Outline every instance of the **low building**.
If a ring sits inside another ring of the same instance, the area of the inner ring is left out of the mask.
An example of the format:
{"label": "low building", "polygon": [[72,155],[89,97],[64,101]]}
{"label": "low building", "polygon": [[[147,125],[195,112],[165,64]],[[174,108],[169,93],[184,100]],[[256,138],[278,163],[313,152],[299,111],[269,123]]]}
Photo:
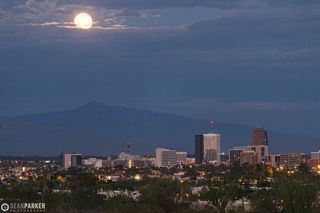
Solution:
{"label": "low building", "polygon": [[172,150],[163,148],[156,148],[156,167],[172,167],[176,165],[177,159],[176,150]]}
{"label": "low building", "polygon": [[229,161],[231,165],[235,165],[237,164],[241,165],[246,164],[257,164],[258,162],[258,156],[256,152],[249,146],[242,146],[240,147],[233,147],[233,148],[229,150]]}
{"label": "low building", "polygon": [[127,160],[125,161],[134,160],[139,160],[140,158],[140,156],[138,155],[134,155],[123,152],[122,152],[118,155],[118,159],[121,160]]}
{"label": "low building", "polygon": [[220,156],[220,158],[221,164],[228,165],[229,163],[229,154],[225,153],[221,153]]}
{"label": "low building", "polygon": [[103,161],[103,166],[108,168],[112,168],[113,166],[113,161],[112,160],[108,158],[108,159]]}
{"label": "low building", "polygon": [[151,161],[146,159],[141,159],[137,160],[133,160],[132,162],[132,166],[134,166],[136,168],[145,168],[151,166]]}
{"label": "low building", "polygon": [[88,158],[90,159],[85,159],[82,161],[84,166],[96,168],[101,168],[103,165],[103,161],[102,159],[92,158]]}
{"label": "low building", "polygon": [[124,190],[126,191],[120,190],[108,190],[106,191],[100,190],[96,193],[99,195],[101,195],[105,197],[105,200],[107,200],[111,198],[119,196],[122,197],[127,197],[136,201],[138,200],[139,196],[141,196],[141,193],[138,191],[132,191]]}
{"label": "low building", "polygon": [[257,155],[254,150],[245,150],[240,153],[240,165],[247,164],[256,164],[258,163],[258,159]]}
{"label": "low building", "polygon": [[265,157],[269,155],[269,146],[267,145],[250,145],[249,148],[255,152],[257,156],[257,163],[264,163]]}
{"label": "low building", "polygon": [[271,166],[275,168],[276,166],[277,168],[280,164],[280,154],[270,154],[266,156],[265,157],[265,162],[266,164]]}
{"label": "low building", "polygon": [[60,158],[61,167],[64,169],[67,169],[71,167],[78,167],[82,165],[82,154],[80,153],[72,152],[70,153],[61,153]]}
{"label": "low building", "polygon": [[177,163],[186,165],[187,163],[187,152],[176,152],[176,159]]}
{"label": "low building", "polygon": [[298,166],[302,163],[303,163],[303,153],[281,153],[280,156],[280,165],[288,169],[291,169]]}
{"label": "low building", "polygon": [[187,158],[186,162],[187,160],[187,165],[191,165],[195,164],[195,158]]}
{"label": "low building", "polygon": [[239,147],[234,147],[229,150],[229,163],[232,165],[238,164],[240,165],[241,152],[242,153],[244,151],[249,150],[247,146],[243,146]]}
{"label": "low building", "polygon": [[320,150],[317,152],[311,152],[311,160],[320,160]]}

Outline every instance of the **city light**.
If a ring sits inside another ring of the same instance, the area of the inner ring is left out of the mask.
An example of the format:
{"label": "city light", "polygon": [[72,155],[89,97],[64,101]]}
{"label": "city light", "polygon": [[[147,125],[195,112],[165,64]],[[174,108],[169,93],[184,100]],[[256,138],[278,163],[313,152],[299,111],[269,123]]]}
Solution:
{"label": "city light", "polygon": [[134,176],[134,178],[136,181],[140,181],[141,180],[141,176],[138,174]]}

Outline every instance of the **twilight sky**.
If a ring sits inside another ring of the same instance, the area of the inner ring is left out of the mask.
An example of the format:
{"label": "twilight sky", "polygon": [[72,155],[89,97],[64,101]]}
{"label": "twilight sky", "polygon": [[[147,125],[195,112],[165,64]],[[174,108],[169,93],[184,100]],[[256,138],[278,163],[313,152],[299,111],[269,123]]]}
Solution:
{"label": "twilight sky", "polygon": [[[110,104],[149,109],[155,111],[171,112],[195,117],[262,126],[280,131],[306,133],[320,137],[320,2],[315,0],[130,0],[0,0],[0,114],[8,116],[26,113],[51,111],[72,108],[93,100]],[[89,30],[75,29],[72,23],[75,15],[81,12],[88,12],[94,19],[94,28]]]}

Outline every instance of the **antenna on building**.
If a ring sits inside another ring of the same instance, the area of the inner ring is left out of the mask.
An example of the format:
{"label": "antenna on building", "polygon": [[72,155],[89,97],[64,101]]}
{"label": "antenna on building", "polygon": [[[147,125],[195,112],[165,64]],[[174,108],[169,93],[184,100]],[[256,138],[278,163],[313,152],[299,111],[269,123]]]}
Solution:
{"label": "antenna on building", "polygon": [[210,132],[213,133],[214,131],[214,127],[213,129],[214,124],[214,120],[210,120]]}
{"label": "antenna on building", "polygon": [[128,143],[130,144],[127,144],[127,149],[126,150],[127,154],[132,154],[133,150],[133,146],[132,143]]}

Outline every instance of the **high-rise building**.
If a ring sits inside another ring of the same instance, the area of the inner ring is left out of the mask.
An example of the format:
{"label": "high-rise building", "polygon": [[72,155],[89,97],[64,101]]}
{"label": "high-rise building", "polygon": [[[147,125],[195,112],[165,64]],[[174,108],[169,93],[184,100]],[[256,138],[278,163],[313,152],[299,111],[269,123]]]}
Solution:
{"label": "high-rise building", "polygon": [[268,136],[267,131],[263,128],[256,128],[252,131],[251,138],[251,142],[250,146],[254,146],[263,145],[267,146],[269,145],[268,142]]}
{"label": "high-rise building", "polygon": [[186,163],[187,165],[187,152],[176,152],[176,157],[177,163],[180,163],[185,165]]}
{"label": "high-rise building", "polygon": [[67,169],[71,167],[77,167],[82,165],[82,155],[81,153],[77,153],[74,152],[70,153],[61,153],[60,157],[61,165],[62,168]]}
{"label": "high-rise building", "polygon": [[203,135],[196,135],[195,138],[195,164],[202,164],[204,158],[202,157],[204,157],[203,150],[204,152],[203,147]]}
{"label": "high-rise building", "polygon": [[156,167],[171,167],[176,165],[177,161],[177,159],[176,150],[172,150],[163,148],[156,148]]}
{"label": "high-rise building", "polygon": [[209,134],[197,135],[195,137],[195,163],[198,164],[207,163],[211,163],[220,164],[220,134],[211,133],[207,133]]}
{"label": "high-rise building", "polygon": [[257,155],[257,159],[258,163],[264,163],[265,157],[266,156],[269,154],[269,149],[268,136],[267,131],[263,128],[256,128],[252,131],[251,138],[251,142],[249,146]]}

